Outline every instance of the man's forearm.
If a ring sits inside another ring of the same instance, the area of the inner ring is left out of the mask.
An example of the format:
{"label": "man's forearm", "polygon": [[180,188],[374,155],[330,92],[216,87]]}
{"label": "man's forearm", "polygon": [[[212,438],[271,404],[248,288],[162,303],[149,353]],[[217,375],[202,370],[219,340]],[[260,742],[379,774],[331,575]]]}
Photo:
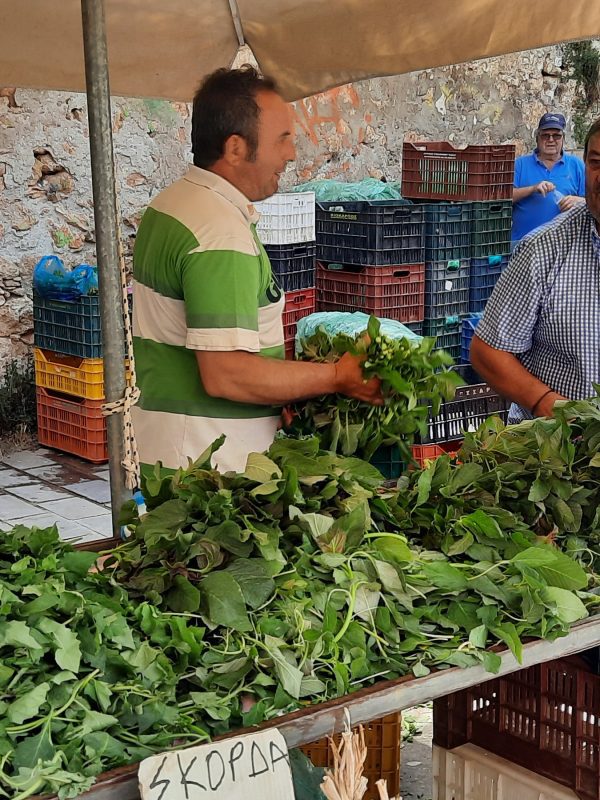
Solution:
{"label": "man's forearm", "polygon": [[[544,396],[550,388],[524,368],[516,356],[510,353],[492,348],[474,335],[471,344],[470,356],[472,365],[481,377],[501,395],[541,416],[547,414],[556,400],[561,396],[554,392]],[[535,407],[539,400],[539,407]]]}
{"label": "man's forearm", "polygon": [[240,351],[223,352],[207,351],[197,351],[198,365],[205,390],[212,396],[250,404],[280,405],[321,395],[337,392],[379,405],[383,400],[381,396],[377,379],[364,380],[360,359],[346,353],[337,363],[326,364],[265,358],[257,354]]}
{"label": "man's forearm", "polygon": [[513,203],[519,202],[521,200],[534,194],[537,190],[536,185],[524,187],[513,188],[513,198],[512,196]]}

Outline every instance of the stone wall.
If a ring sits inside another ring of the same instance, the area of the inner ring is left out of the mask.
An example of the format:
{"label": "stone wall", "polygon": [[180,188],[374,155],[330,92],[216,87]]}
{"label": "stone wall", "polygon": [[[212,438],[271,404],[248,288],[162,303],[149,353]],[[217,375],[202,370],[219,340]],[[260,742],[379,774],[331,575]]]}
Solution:
{"label": "stone wall", "polygon": [[[282,179],[282,188],[316,177],[354,180],[369,176],[400,179],[402,139],[448,140],[458,145],[515,142],[519,153],[531,148],[533,131],[541,113],[554,108],[570,114],[576,86],[562,74],[562,54],[560,46],[492,59],[341,87],[294,104],[299,156]],[[0,88],[0,364],[26,353],[32,342],[31,268],[42,255],[57,253],[69,267],[79,263],[94,263],[94,232],[86,100],[86,95]],[[122,234],[128,261],[140,216],[153,195],[184,172],[189,158],[190,106],[162,101],[115,98],[113,104],[113,128],[122,222]],[[570,131],[566,147],[573,148]]]}

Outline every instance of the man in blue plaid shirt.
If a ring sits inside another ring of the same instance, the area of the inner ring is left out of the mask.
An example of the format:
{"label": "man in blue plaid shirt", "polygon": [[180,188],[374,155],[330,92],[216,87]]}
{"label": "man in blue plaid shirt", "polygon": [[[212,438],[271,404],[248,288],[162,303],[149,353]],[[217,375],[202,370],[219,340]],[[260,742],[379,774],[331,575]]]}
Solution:
{"label": "man in blue plaid shirt", "polygon": [[586,204],[579,205],[524,237],[517,247],[507,268],[497,283],[471,344],[471,360],[475,369],[497,392],[513,401],[508,422],[516,422],[536,416],[550,416],[555,401],[563,399],[582,399],[595,395],[593,384],[600,380],[600,118],[593,123],[587,134],[584,149],[586,177]]}

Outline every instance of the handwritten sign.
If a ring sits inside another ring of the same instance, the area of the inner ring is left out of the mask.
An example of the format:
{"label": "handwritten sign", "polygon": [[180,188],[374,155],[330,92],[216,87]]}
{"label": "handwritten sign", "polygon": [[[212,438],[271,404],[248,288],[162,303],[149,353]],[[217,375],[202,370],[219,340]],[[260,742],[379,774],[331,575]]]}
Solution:
{"label": "handwritten sign", "polygon": [[198,800],[205,798],[212,800],[247,800],[254,797],[263,800],[295,800],[287,745],[282,735],[276,730],[267,730],[151,757],[141,762],[138,772],[139,789],[142,800]]}

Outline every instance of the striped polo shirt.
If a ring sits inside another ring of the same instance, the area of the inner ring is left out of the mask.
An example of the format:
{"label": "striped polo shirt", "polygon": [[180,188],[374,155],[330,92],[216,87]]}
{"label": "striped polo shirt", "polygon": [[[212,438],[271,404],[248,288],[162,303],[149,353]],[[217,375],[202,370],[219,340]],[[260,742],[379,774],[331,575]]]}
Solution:
{"label": "striped polo shirt", "polygon": [[244,351],[277,358],[284,358],[282,315],[284,297],[272,274],[269,260],[256,235],[255,226],[259,216],[247,198],[229,182],[211,172],[192,166],[185,176],[160,193],[146,211],[139,226],[134,250],[133,329],[137,382],[141,395],[133,417],[141,464],[147,466],[159,461],[169,470],[187,465],[188,458],[195,460],[223,433],[227,438],[212,460],[221,471],[244,471],[248,452],[261,452],[270,446],[280,419],[280,408],[242,403],[209,396],[203,387],[194,351]]}

